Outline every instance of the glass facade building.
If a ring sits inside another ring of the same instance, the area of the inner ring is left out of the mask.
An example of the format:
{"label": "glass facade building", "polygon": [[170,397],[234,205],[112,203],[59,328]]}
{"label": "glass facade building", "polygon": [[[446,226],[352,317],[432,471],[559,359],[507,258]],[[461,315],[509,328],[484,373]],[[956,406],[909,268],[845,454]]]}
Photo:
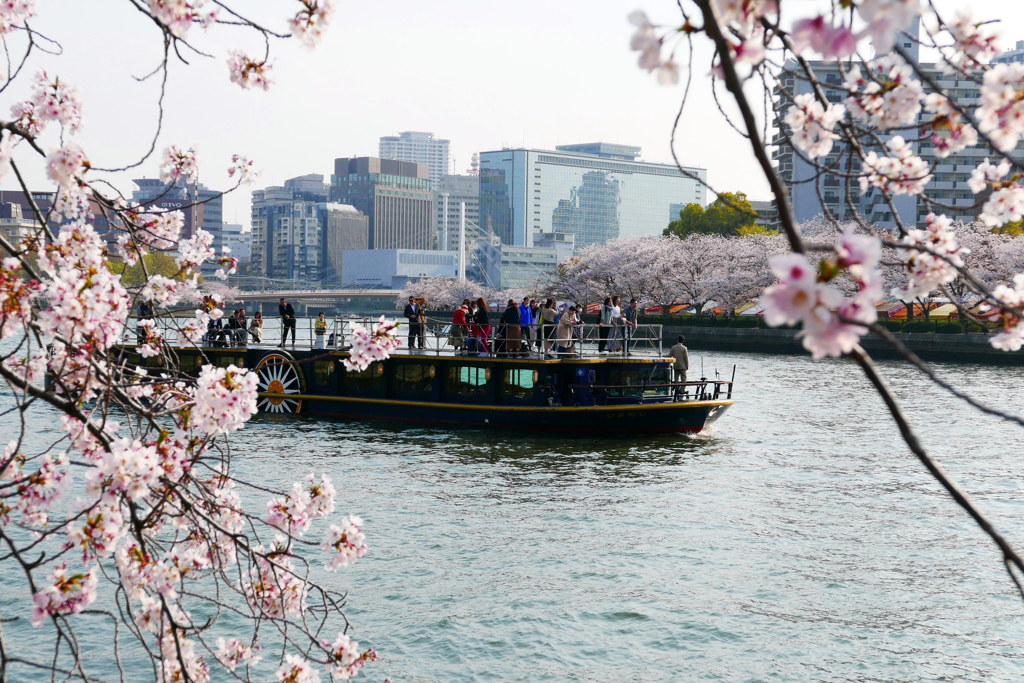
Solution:
{"label": "glass facade building", "polygon": [[[554,232],[574,235],[577,249],[615,238],[662,234],[673,205],[693,203],[705,204],[706,193],[703,185],[671,165],[638,161],[639,148],[605,143],[559,146],[555,151],[516,149],[480,153],[480,225],[498,236],[505,245],[532,246],[535,232]],[[706,181],[706,169],[686,168],[690,173]]]}

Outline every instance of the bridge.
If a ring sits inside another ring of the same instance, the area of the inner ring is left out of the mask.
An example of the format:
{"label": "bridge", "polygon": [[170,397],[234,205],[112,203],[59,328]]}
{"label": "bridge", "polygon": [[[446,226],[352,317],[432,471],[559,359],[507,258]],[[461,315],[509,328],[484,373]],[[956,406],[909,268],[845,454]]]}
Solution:
{"label": "bridge", "polygon": [[350,313],[376,312],[397,310],[397,301],[402,292],[394,289],[373,289],[344,288],[340,289],[278,289],[258,291],[243,291],[231,298],[235,301],[245,304],[250,314],[259,309],[266,315],[277,315],[277,306],[281,298],[287,299],[294,307],[298,315],[314,315],[322,310],[331,315]]}

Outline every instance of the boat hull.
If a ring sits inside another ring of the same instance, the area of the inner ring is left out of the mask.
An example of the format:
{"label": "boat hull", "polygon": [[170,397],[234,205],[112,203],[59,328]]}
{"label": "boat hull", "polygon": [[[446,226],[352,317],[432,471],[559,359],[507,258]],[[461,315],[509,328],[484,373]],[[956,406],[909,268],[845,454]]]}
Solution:
{"label": "boat hull", "polygon": [[726,400],[603,406],[481,406],[455,404],[435,404],[423,402],[303,395],[303,414],[355,419],[376,419],[412,423],[488,428],[533,429],[544,431],[607,434],[671,433],[697,433],[720,417],[734,401]]}

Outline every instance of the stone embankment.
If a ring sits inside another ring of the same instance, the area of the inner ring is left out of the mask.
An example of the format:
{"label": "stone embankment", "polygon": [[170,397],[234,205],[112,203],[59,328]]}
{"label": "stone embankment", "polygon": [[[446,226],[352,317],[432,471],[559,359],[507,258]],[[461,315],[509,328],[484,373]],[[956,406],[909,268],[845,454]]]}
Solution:
{"label": "stone embankment", "polygon": [[[772,329],[707,327],[680,325],[664,325],[663,338],[665,345],[673,344],[679,334],[685,335],[687,346],[694,351],[715,350],[744,351],[785,354],[807,354],[795,329]],[[989,343],[990,335],[978,333],[956,334],[921,333],[892,333],[895,337],[926,361],[1015,365],[1024,365],[1024,351],[1010,352],[996,350]],[[870,334],[862,339],[862,345],[874,358],[894,358],[899,357],[889,344]]]}

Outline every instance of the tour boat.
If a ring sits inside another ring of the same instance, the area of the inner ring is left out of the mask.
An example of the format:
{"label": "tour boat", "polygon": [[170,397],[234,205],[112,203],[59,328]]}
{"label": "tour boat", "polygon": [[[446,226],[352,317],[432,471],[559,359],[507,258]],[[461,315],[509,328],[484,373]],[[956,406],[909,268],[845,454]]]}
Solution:
{"label": "tour boat", "polygon": [[[447,332],[438,325],[436,334],[428,335],[428,349],[396,349],[387,360],[375,362],[361,372],[347,371],[341,362],[350,356],[343,343],[344,321],[336,321],[330,340],[342,342],[334,348],[315,348],[304,340],[284,348],[270,344],[174,348],[183,372],[194,373],[204,364],[252,368],[259,376],[258,410],[271,414],[293,413],[340,418],[388,420],[411,423],[603,434],[700,432],[733,404],[732,394],[735,366],[731,378],[672,383],[671,360],[662,354],[660,326],[639,326],[629,355],[622,352],[598,353],[595,340],[586,338],[595,330],[580,329],[571,352],[548,357],[536,353],[524,356],[461,353],[447,346]],[[160,358],[140,358],[131,345],[123,346],[129,361],[145,366],[160,366]]]}

